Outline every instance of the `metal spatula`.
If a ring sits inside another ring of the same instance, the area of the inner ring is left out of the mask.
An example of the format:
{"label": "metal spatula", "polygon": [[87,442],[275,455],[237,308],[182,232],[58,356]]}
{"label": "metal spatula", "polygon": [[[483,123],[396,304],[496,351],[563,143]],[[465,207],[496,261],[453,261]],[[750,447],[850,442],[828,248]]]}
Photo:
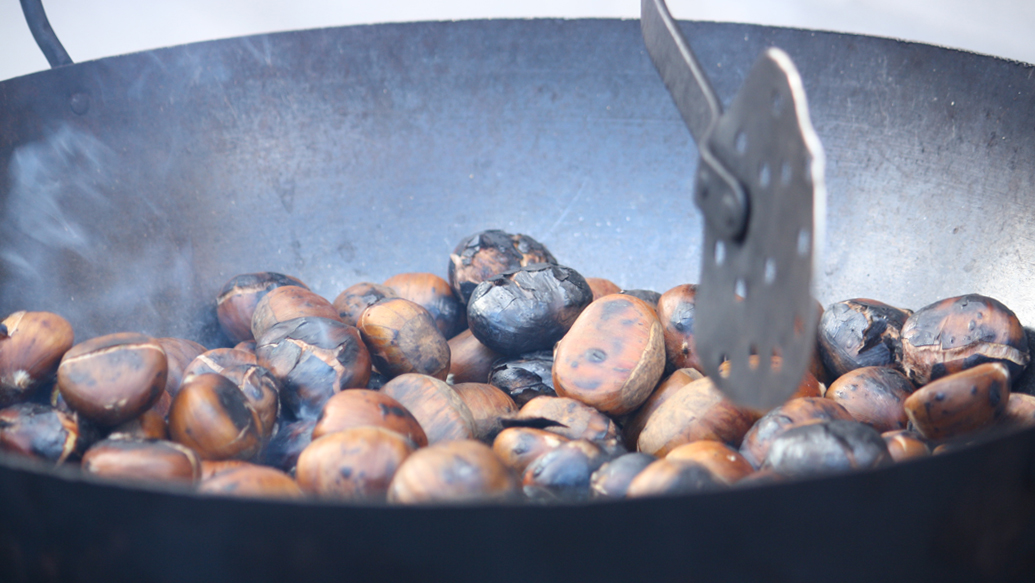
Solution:
{"label": "metal spatula", "polygon": [[[705,218],[702,272],[696,296],[695,338],[699,356],[707,375],[733,400],[753,408],[769,409],[785,401],[796,389],[813,354],[817,307],[810,293],[813,258],[825,208],[823,151],[810,122],[802,82],[791,60],[782,50],[772,48],[764,52],[753,66],[728,111],[724,113],[719,100],[663,0],[641,0],[641,29],[650,55],[701,152],[695,183],[695,200]],[[728,360],[728,373],[719,374],[720,364]]]}

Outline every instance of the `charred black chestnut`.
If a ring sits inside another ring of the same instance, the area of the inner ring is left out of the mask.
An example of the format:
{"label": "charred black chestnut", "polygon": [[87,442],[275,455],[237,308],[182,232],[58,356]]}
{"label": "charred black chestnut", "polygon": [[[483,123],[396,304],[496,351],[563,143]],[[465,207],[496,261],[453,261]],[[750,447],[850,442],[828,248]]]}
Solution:
{"label": "charred black chestnut", "polygon": [[544,246],[532,238],[522,234],[512,235],[500,230],[488,230],[470,236],[461,241],[450,256],[449,273],[449,282],[457,296],[463,303],[467,304],[471,294],[477,285],[505,272],[536,263],[557,264],[556,260]]}
{"label": "charred black chestnut", "polygon": [[656,460],[654,456],[639,452],[632,452],[620,456],[605,463],[592,474],[590,482],[593,497],[616,499],[625,497],[629,486],[633,479],[644,469]]}
{"label": "charred black chestnut", "polygon": [[59,464],[83,449],[85,444],[81,437],[80,427],[75,417],[51,407],[36,403],[20,403],[0,410],[0,450]]}
{"label": "charred black chestnut", "polygon": [[587,440],[581,439],[563,444],[534,460],[525,470],[522,481],[524,493],[530,500],[542,502],[587,500],[591,495],[592,491],[590,487],[591,477],[611,457],[597,445]]}
{"label": "charred black chestnut", "polygon": [[851,299],[833,304],[824,311],[820,319],[817,338],[822,359],[832,378],[836,378],[850,370],[870,366],[901,366],[902,350],[900,335],[903,325],[911,312],[869,299]]}
{"label": "charred black chestnut", "polygon": [[468,324],[473,333],[484,345],[501,354],[512,355],[551,348],[567,332],[581,312],[592,300],[592,291],[582,276],[570,268],[555,265],[537,264],[502,274],[480,284],[471,294],[467,309]]}
{"label": "charred black chestnut", "polygon": [[543,396],[556,397],[552,378],[553,358],[552,351],[537,351],[532,353],[511,357],[505,357],[498,360],[493,364],[487,381],[508,394],[519,407],[536,397]]}
{"label": "charred black chestnut", "polygon": [[891,464],[893,459],[882,436],[870,426],[854,421],[836,420],[815,423],[791,428],[773,440],[763,465],[762,470],[770,468],[783,475],[792,477],[841,472],[857,469],[878,467]]}

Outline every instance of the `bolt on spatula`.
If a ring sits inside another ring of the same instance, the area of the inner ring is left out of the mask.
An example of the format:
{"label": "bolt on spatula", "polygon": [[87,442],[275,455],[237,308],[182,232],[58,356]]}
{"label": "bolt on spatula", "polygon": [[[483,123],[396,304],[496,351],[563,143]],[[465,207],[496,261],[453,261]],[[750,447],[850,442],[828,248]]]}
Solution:
{"label": "bolt on spatula", "polygon": [[[814,253],[825,210],[824,161],[821,146],[811,124],[800,76],[787,54],[776,48],[767,49],[755,63],[726,113],[723,107],[663,0],[641,0],[641,29],[649,53],[701,153],[695,179],[695,200],[705,219],[702,271],[696,295],[695,340],[704,371],[727,396],[744,405],[765,410],[781,404],[795,392],[813,355],[818,307],[810,292]],[[720,364],[728,360],[728,370],[720,375]]]}

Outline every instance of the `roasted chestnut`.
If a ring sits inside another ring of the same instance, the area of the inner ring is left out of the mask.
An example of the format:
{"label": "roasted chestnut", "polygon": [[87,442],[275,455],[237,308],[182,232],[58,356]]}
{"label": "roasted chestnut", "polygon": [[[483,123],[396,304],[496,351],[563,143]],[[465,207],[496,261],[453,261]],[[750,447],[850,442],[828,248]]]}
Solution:
{"label": "roasted chestnut", "polygon": [[450,368],[450,352],[448,342],[438,329],[431,315],[420,305],[401,298],[390,298],[379,301],[366,309],[360,317],[358,327],[367,346],[373,363],[377,370],[389,377],[410,373],[426,374],[442,380],[447,378]]}
{"label": "roasted chestnut", "polygon": [[540,263],[557,264],[556,260],[544,246],[532,238],[522,234],[512,235],[500,230],[487,230],[470,236],[461,241],[450,256],[448,276],[450,284],[459,299],[466,304],[477,285],[505,272],[529,265]]}
{"label": "roasted chestnut", "polygon": [[[194,376],[207,373],[213,373],[222,374],[225,369],[238,366],[253,366],[257,364],[256,355],[252,352],[231,348],[218,348],[203,352],[190,361],[183,370],[181,382],[189,380]],[[175,391],[170,395],[175,396]]]}
{"label": "roasted chestnut", "polygon": [[494,453],[500,458],[502,462],[514,471],[516,475],[522,475],[529,464],[542,455],[571,440],[556,433],[531,427],[511,427],[502,430],[496,437],[492,446]]}
{"label": "roasted chestnut", "polygon": [[661,380],[641,406],[624,420],[623,427],[624,442],[631,445],[638,442],[639,436],[649,419],[662,403],[678,392],[682,387],[696,380],[704,378],[704,374],[694,368],[685,368],[676,371]]}
{"label": "roasted chestnut", "polygon": [[658,459],[649,465],[636,475],[627,488],[626,497],[631,498],[653,496],[687,494],[719,489],[726,485],[723,481],[715,477],[707,467],[696,462],[685,460]]}
{"label": "roasted chestnut", "polygon": [[590,487],[591,477],[610,457],[601,447],[587,440],[581,439],[565,443],[535,459],[526,469],[523,475],[522,484],[525,496],[532,501],[545,502],[587,500],[591,495],[592,491]]}
{"label": "roasted chestnut", "polygon": [[582,311],[592,300],[592,292],[585,280],[575,270],[558,265],[537,264],[504,273],[480,284],[471,294],[467,306],[468,325],[476,338],[492,350],[505,355],[513,355],[552,348],[555,342],[562,338]]}
{"label": "roasted chestnut", "polygon": [[197,489],[201,493],[234,496],[300,498],[304,495],[295,480],[285,473],[273,468],[247,463],[242,463],[235,466],[216,473],[200,482]]}
{"label": "roasted chestnut", "polygon": [[1000,420],[1000,423],[1011,428],[1026,428],[1035,426],[1035,396],[1027,394],[1017,393],[1011,393],[1007,406]]}
{"label": "roasted chestnut", "polygon": [[901,333],[903,325],[911,312],[872,299],[850,299],[830,305],[820,317],[817,338],[821,356],[830,376],[834,379],[853,369],[872,366],[884,366],[901,367],[902,354]]}
{"label": "roasted chestnut", "polygon": [[[167,377],[165,389],[171,399],[177,393],[184,377],[187,367],[198,357],[206,352],[206,348],[201,344],[187,339],[167,337],[156,339],[167,356]],[[210,372],[220,372],[218,371],[206,371]]]}
{"label": "roasted chestnut", "polygon": [[557,396],[553,386],[552,371],[554,361],[552,351],[538,351],[513,357],[501,357],[493,363],[488,378],[488,382],[508,394],[519,407],[539,396]]}
{"label": "roasted chestnut", "polygon": [[459,383],[452,386],[471,411],[475,425],[475,438],[486,443],[492,443],[498,433],[503,429],[501,418],[511,416],[518,411],[518,407],[510,396],[494,386],[484,383]]}
{"label": "roasted chestnut", "polygon": [[586,277],[585,280],[592,290],[593,296],[593,301],[610,294],[619,293],[621,292],[621,288],[616,284],[609,280],[604,278]]}
{"label": "roasted chestnut", "polygon": [[218,293],[216,302],[217,310],[217,318],[224,333],[234,342],[239,342],[254,339],[251,327],[253,315],[257,304],[270,290],[284,286],[294,286],[309,289],[304,283],[293,277],[271,272],[263,272],[237,275],[227,282]]}
{"label": "roasted chestnut", "polygon": [[755,471],[751,464],[736,450],[721,442],[709,440],[699,440],[684,444],[673,449],[664,457],[670,461],[679,460],[693,461],[702,465],[709,469],[715,477],[728,484],[735,483],[751,474]]}
{"label": "roasted chestnut", "polygon": [[439,330],[446,339],[450,339],[466,328],[466,308],[456,295],[448,282],[436,275],[429,273],[403,273],[391,277],[382,284],[393,290],[398,296],[422,306],[429,312]]}
{"label": "roasted chestnut", "polygon": [[280,408],[280,384],[270,371],[257,365],[239,365],[222,370],[222,375],[236,384],[246,400],[252,413],[260,436],[264,442],[269,440],[275,430]]}
{"label": "roasted chestnut", "polygon": [[909,317],[902,328],[903,364],[908,375],[918,385],[923,385],[932,380],[987,362],[1000,362],[1008,367],[1011,378],[1016,378],[1027,365],[1030,357],[1025,330],[1011,310],[995,299],[975,294],[970,294],[940,301],[922,308]]}
{"label": "roasted chestnut", "polygon": [[201,474],[200,459],[196,452],[181,444],[159,440],[114,439],[109,438],[96,443],[87,450],[82,459],[82,468],[86,472],[106,478],[137,481],[178,482],[192,484],[198,480]]}
{"label": "roasted chestnut", "polygon": [[845,407],[855,420],[868,424],[879,432],[905,429],[908,421],[903,403],[915,389],[912,384],[902,371],[887,367],[875,366],[857,368],[843,374],[826,390],[826,397],[832,399]]}
{"label": "roasted chestnut", "polygon": [[490,378],[490,374],[493,369],[493,364],[501,355],[485,346],[475,337],[469,329],[465,330],[448,340],[450,358],[449,381],[456,383],[475,382],[484,383]]}
{"label": "roasted chestnut", "polygon": [[469,408],[453,388],[445,382],[430,376],[410,373],[397,376],[382,387],[381,392],[402,404],[419,422],[431,444],[443,441],[466,439],[474,439],[476,435],[474,418]]}
{"label": "roasted chestnut", "polygon": [[419,448],[428,445],[428,439],[423,428],[413,414],[398,401],[387,394],[365,389],[349,389],[336,394],[327,401],[312,431],[312,438],[317,439],[325,435],[354,427],[367,426],[382,427],[404,435]]}
{"label": "roasted chestnut", "polygon": [[341,292],[335,299],[332,304],[338,312],[343,323],[353,326],[357,325],[360,316],[365,309],[376,302],[386,298],[399,297],[395,290],[386,285],[367,282],[362,282],[353,285]]}
{"label": "roasted chestnut", "polygon": [[235,383],[220,374],[206,373],[194,377],[184,383],[172,404],[169,414],[169,433],[173,440],[189,447],[198,453],[201,458],[213,460],[230,459],[252,459],[260,450],[262,442],[254,417],[245,397]]}
{"label": "roasted chestnut", "polygon": [[740,448],[740,452],[748,462],[757,468],[761,465],[765,458],[773,439],[792,427],[823,421],[838,420],[854,421],[850,413],[841,405],[832,400],[821,397],[805,397],[790,399],[782,405],[770,411],[757,421],[745,435]]}
{"label": "roasted chestnut", "polygon": [[316,420],[302,420],[281,424],[265,448],[261,451],[260,458],[263,464],[274,467],[286,472],[293,472],[299,455],[311,442],[312,434]]}
{"label": "roasted chestnut", "polygon": [[81,437],[80,427],[75,416],[42,404],[28,402],[16,404],[0,410],[0,451],[9,452],[56,464],[60,464],[85,449],[85,442]]}
{"label": "roasted chestnut", "polygon": [[288,285],[271,290],[256,304],[251,323],[251,330],[253,338],[258,343],[265,332],[276,324],[297,318],[316,317],[340,321],[340,316],[332,304],[322,297],[302,287]]}
{"label": "roasted chestnut", "polygon": [[44,384],[53,379],[62,357],[73,345],[74,337],[71,325],[61,316],[48,312],[35,312],[19,311],[11,314],[0,323],[0,407],[23,401]]}
{"label": "roasted chestnut", "polygon": [[57,384],[62,396],[73,409],[85,417],[103,426],[113,426],[134,418],[152,406],[165,390],[167,375],[167,359],[161,345],[150,337],[133,333],[118,333],[91,339],[76,345],[66,352],[58,368]]}
{"label": "roasted chestnut", "polygon": [[517,482],[509,470],[487,445],[474,440],[459,440],[429,445],[411,454],[396,471],[388,490],[387,498],[390,503],[407,504],[432,503],[475,503],[513,499],[517,492]]}
{"label": "roasted chestnut", "polygon": [[541,428],[564,436],[573,440],[584,439],[605,445],[610,451],[622,445],[617,426],[609,417],[589,406],[569,398],[543,396],[531,400],[522,407],[510,423],[536,423]]}
{"label": "roasted chestnut", "polygon": [[897,462],[931,455],[930,448],[922,436],[915,432],[908,430],[896,430],[882,433],[881,436],[884,440],[890,454],[894,461]]}
{"label": "roasted chestnut", "polygon": [[893,459],[882,436],[870,426],[856,421],[834,420],[819,422],[790,428],[773,440],[761,469],[771,469],[785,476],[793,477],[842,472],[856,469],[873,468],[891,464]]}
{"label": "roasted chestnut", "polygon": [[906,413],[916,430],[927,439],[938,441],[973,433],[993,424],[1004,414],[1010,395],[1008,367],[1001,362],[989,362],[937,379],[918,389],[904,401]]}
{"label": "roasted chestnut", "polygon": [[361,426],[342,430],[314,439],[298,458],[296,473],[298,484],[303,490],[319,496],[355,500],[383,500],[394,475],[401,464],[417,447],[402,434],[381,427]]}
{"label": "roasted chestnut", "polygon": [[624,454],[605,463],[592,474],[590,481],[590,486],[593,497],[598,498],[617,499],[625,497],[629,486],[632,481],[640,472],[657,459],[651,455],[639,452],[632,452]]}
{"label": "roasted chestnut", "polygon": [[657,316],[663,327],[667,370],[690,368],[701,370],[701,364],[697,353],[694,333],[696,285],[690,284],[683,284],[670,289],[661,295],[657,303]]}
{"label": "roasted chestnut", "polygon": [[365,387],[371,375],[371,357],[356,328],[331,319],[315,317],[304,317],[285,321],[275,325],[260,337],[256,350],[256,358],[259,365],[269,370],[281,384],[280,396],[282,405],[288,415],[295,419],[316,418],[329,398],[344,389]]}
{"label": "roasted chestnut", "polygon": [[593,302],[578,316],[571,328],[557,344],[554,354],[553,383],[558,396],[572,398],[589,405],[606,414],[623,415],[636,409],[645,401],[661,378],[665,365],[665,350],[663,329],[654,312],[646,303],[636,298],[622,294],[613,294]]}

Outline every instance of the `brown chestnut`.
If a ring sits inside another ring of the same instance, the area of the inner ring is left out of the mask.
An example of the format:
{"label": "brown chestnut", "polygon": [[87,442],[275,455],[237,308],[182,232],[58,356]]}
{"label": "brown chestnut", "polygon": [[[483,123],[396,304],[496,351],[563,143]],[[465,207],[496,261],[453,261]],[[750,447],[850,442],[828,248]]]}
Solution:
{"label": "brown chestnut", "polygon": [[702,369],[697,352],[694,333],[696,285],[684,284],[669,289],[660,296],[657,306],[657,316],[663,327],[667,369],[672,370],[687,368]]}
{"label": "brown chestnut", "polygon": [[484,383],[489,379],[494,363],[501,355],[482,344],[468,328],[447,341],[450,352],[450,369],[451,381],[455,383],[476,382]]}
{"label": "brown chestnut", "polygon": [[311,442],[313,430],[316,420],[302,420],[297,422],[282,423],[270,441],[262,450],[260,456],[262,463],[289,473],[294,470],[299,455]]}
{"label": "brown chestnut", "polygon": [[455,293],[462,303],[467,304],[474,289],[479,284],[505,272],[536,263],[557,264],[556,260],[544,246],[534,239],[522,234],[512,235],[500,230],[487,230],[470,236],[461,241],[450,256],[448,279]]}
{"label": "brown chestnut", "polygon": [[73,409],[92,421],[104,426],[113,426],[134,418],[152,406],[165,390],[167,375],[167,359],[161,345],[150,337],[133,333],[117,333],[91,339],[74,346],[65,354],[58,368],[57,383],[63,397]]}
{"label": "brown chestnut", "polygon": [[624,420],[623,427],[623,434],[625,443],[636,444],[640,434],[650,417],[657,409],[663,403],[676,393],[680,389],[691,382],[704,378],[704,374],[694,368],[683,368],[675,371],[661,380],[641,406]]}
{"label": "brown chestnut", "polygon": [[294,419],[316,418],[328,399],[342,390],[365,387],[371,375],[371,357],[357,329],[335,320],[315,317],[304,317],[285,321],[275,325],[260,337],[256,351],[258,364],[270,371],[281,384],[281,401],[286,413]]}
{"label": "brown chestnut", "polygon": [[61,316],[48,312],[35,312],[19,311],[11,314],[0,323],[0,407],[26,400],[34,392],[46,382],[52,380],[62,357],[74,344],[74,335],[71,325]]}
{"label": "brown chestnut", "polygon": [[459,383],[452,386],[471,411],[475,424],[475,438],[486,443],[492,443],[498,433],[503,429],[502,418],[513,416],[519,409],[511,397],[499,389],[489,384],[483,383]]}
{"label": "brown chestnut", "polygon": [[253,339],[258,343],[261,339],[264,333],[276,324],[297,318],[310,317],[317,317],[340,321],[339,313],[330,302],[306,288],[288,285],[270,290],[256,305],[251,322],[251,330]]}
{"label": "brown chestnut", "polygon": [[720,489],[725,485],[723,481],[715,477],[707,467],[696,462],[685,460],[658,459],[652,463],[643,470],[632,480],[627,489],[626,498],[632,498],[654,496],[688,494]]}
{"label": "brown chestnut", "polygon": [[256,427],[260,436],[264,442],[270,438],[274,432],[280,408],[280,384],[270,371],[257,365],[239,365],[224,369],[221,374],[236,384],[246,400],[253,415]]}
{"label": "brown chestnut", "polygon": [[367,426],[383,427],[403,435],[413,442],[418,448],[428,445],[428,439],[423,428],[411,412],[398,401],[385,393],[364,389],[349,389],[336,394],[327,401],[312,431],[312,439],[317,439],[325,435],[354,427]]}
{"label": "brown chestnut", "polygon": [[987,362],[1000,362],[1007,366],[1011,377],[1015,379],[1028,364],[1030,357],[1026,334],[1015,314],[1003,304],[992,298],[975,294],[970,294],[940,301],[922,308],[908,318],[902,329],[903,363],[906,372],[916,385],[923,385],[932,380]]}
{"label": "brown chestnut", "polygon": [[826,397],[832,399],[845,407],[855,420],[871,425],[878,433],[906,428],[908,421],[903,403],[913,391],[914,387],[905,374],[896,369],[880,366],[856,368],[841,375],[826,391]]}
{"label": "brown chestnut", "polygon": [[405,504],[449,503],[478,503],[513,499],[517,492],[517,481],[509,470],[487,445],[474,440],[459,440],[435,444],[419,449],[406,458],[396,471],[388,490],[387,499],[390,503]]}
{"label": "brown chestnut", "polygon": [[755,469],[738,451],[721,442],[709,440],[700,440],[681,445],[673,449],[667,454],[665,459],[672,460],[686,460],[698,463],[708,468],[713,474],[717,478],[728,484],[733,484],[753,473]]}
{"label": "brown chestnut", "polygon": [[198,485],[198,492],[209,494],[236,496],[262,497],[299,498],[304,495],[295,480],[285,473],[273,468],[241,462],[241,464],[224,470],[202,480]]}
{"label": "brown chestnut", "polygon": [[446,339],[450,339],[466,328],[466,307],[455,294],[449,283],[440,277],[431,273],[403,273],[392,276],[382,284],[394,290],[397,295],[424,307],[432,317],[441,333]]}
{"label": "brown chestnut", "polygon": [[161,440],[113,439],[109,438],[96,443],[87,450],[82,459],[82,469],[91,474],[107,478],[123,480],[194,483],[200,478],[200,459],[195,451],[180,444]]}
{"label": "brown chestnut", "polygon": [[1011,393],[1006,407],[1000,420],[1000,424],[1012,428],[1026,428],[1035,426],[1035,396],[1027,394],[1017,393]]}
{"label": "brown chestnut", "polygon": [[617,426],[609,417],[589,406],[570,398],[541,396],[531,400],[522,407],[513,419],[516,423],[526,422],[545,423],[539,427],[574,440],[585,439],[604,445],[609,449],[622,446]]}
{"label": "brown chestnut", "polygon": [[232,278],[222,287],[217,295],[217,318],[224,333],[234,342],[239,342],[254,339],[251,326],[255,309],[260,300],[271,290],[283,286],[294,286],[309,289],[303,282],[293,277],[271,272],[240,274]]}
{"label": "brown chestnut", "polygon": [[396,471],[403,462],[417,448],[411,441],[399,433],[381,427],[361,426],[341,430],[313,440],[299,456],[296,468],[296,476],[299,486],[305,491],[319,496],[353,500],[384,500],[389,486]]}
{"label": "brown chestnut", "polygon": [[992,425],[1004,414],[1010,395],[1008,367],[1001,362],[989,362],[937,379],[918,389],[904,401],[906,413],[916,430],[926,439],[939,441],[972,433]]}
{"label": "brown chestnut", "polygon": [[183,384],[172,404],[169,414],[169,433],[173,440],[189,447],[197,452],[201,458],[210,460],[233,459],[251,459],[259,452],[262,442],[254,417],[245,397],[234,382],[219,374],[205,373],[194,377]]}
{"label": "brown chestnut", "polygon": [[386,285],[367,282],[362,282],[353,285],[342,291],[335,299],[332,304],[338,312],[343,323],[353,326],[357,326],[359,318],[366,308],[380,300],[387,298],[399,297],[395,290]]}
{"label": "brown chestnut", "polygon": [[612,294],[593,302],[578,316],[571,328],[557,344],[554,353],[553,384],[558,396],[572,398],[589,405],[606,414],[623,415],[636,409],[645,401],[660,379],[665,367],[665,348],[664,331],[653,310],[644,301],[622,294]]}
{"label": "brown chestnut", "polygon": [[402,404],[419,422],[425,433],[429,444],[452,440],[475,439],[475,420],[469,408],[453,387],[442,381],[431,376],[410,373],[397,376],[383,386],[381,392]]}
{"label": "brown chestnut", "polygon": [[511,427],[502,430],[496,437],[492,446],[494,453],[500,458],[503,463],[514,471],[516,475],[522,475],[529,464],[542,455],[566,442],[571,441],[568,438],[546,430],[528,427]]}
{"label": "brown chestnut", "polygon": [[426,374],[442,380],[446,380],[450,367],[450,354],[448,342],[438,329],[431,315],[420,305],[401,298],[389,298],[373,304],[364,311],[359,320],[358,327],[369,350],[371,359],[377,370],[389,377],[410,373]]}
{"label": "brown chestnut", "polygon": [[904,460],[930,456],[932,451],[920,434],[909,430],[895,430],[885,432],[881,434],[892,458],[896,463]]}
{"label": "brown chestnut", "polygon": [[[156,339],[167,356],[167,377],[165,389],[170,397],[175,396],[182,382],[187,367],[198,357],[206,352],[206,348],[201,344],[187,339],[167,337]],[[207,371],[211,373],[220,371]]]}
{"label": "brown chestnut", "polygon": [[830,399],[819,397],[802,397],[790,399],[780,406],[771,410],[758,420],[745,435],[740,448],[741,455],[756,468],[760,466],[765,458],[773,439],[792,427],[828,420],[853,420],[850,413],[841,405]]}
{"label": "brown chestnut", "polygon": [[0,410],[0,450],[57,464],[61,463],[85,449],[85,440],[82,439],[80,427],[75,416],[38,403],[27,402],[17,404]]}
{"label": "brown chestnut", "polygon": [[590,277],[586,277],[585,279],[593,294],[593,302],[598,299],[607,295],[619,293],[621,292],[621,287],[609,280],[604,278]]}
{"label": "brown chestnut", "polygon": [[[232,348],[218,348],[205,351],[198,355],[183,369],[181,382],[190,380],[194,376],[207,373],[213,373],[222,374],[225,369],[238,366],[257,365],[257,359],[254,353]],[[175,396],[175,391],[170,395]]]}

